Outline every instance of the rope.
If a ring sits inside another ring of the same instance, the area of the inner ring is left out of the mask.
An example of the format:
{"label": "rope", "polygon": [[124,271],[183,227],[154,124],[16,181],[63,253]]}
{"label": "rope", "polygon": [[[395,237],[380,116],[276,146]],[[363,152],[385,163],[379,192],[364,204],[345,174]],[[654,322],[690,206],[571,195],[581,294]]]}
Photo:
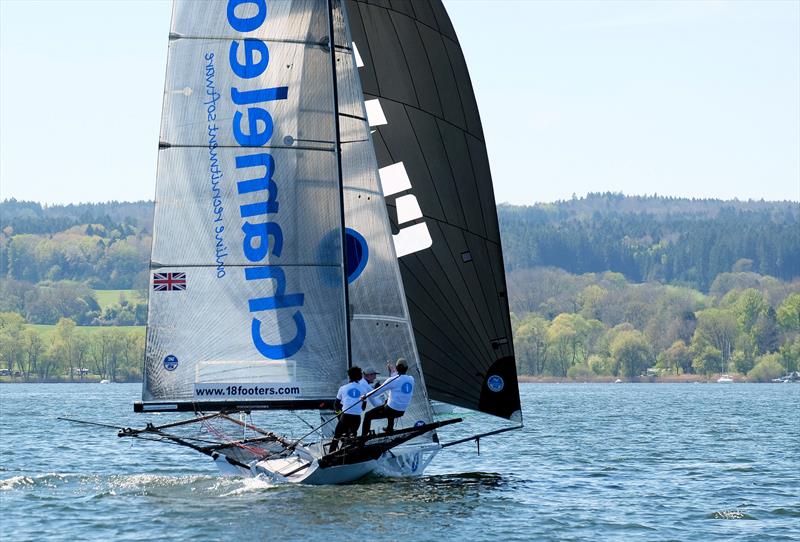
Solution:
{"label": "rope", "polygon": [[222,440],[224,444],[240,448],[262,458],[268,457],[272,453],[261,448],[231,441],[225,434],[212,425],[205,419],[200,422],[206,430],[213,435]]}

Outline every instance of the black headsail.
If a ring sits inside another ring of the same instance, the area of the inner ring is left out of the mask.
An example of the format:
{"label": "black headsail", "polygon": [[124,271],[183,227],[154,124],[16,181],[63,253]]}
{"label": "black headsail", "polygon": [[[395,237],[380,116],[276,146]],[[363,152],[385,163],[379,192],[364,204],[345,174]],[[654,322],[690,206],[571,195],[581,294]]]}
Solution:
{"label": "black headsail", "polygon": [[361,60],[360,74],[378,160],[411,318],[430,398],[508,418],[518,418],[521,411],[497,215],[487,155],[478,109],[463,54],[448,16],[440,0],[414,2],[393,0],[346,0],[353,40]]}

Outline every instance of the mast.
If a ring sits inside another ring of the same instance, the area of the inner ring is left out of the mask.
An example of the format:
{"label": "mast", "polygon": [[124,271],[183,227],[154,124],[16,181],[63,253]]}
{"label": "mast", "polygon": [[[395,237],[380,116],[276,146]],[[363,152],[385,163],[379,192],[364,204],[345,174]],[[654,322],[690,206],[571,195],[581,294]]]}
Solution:
{"label": "mast", "polygon": [[342,269],[345,315],[347,362],[348,368],[352,367],[352,357],[351,334],[347,258],[347,238],[345,222],[345,208],[340,129],[338,87],[336,64],[336,54],[333,15],[333,0],[327,0],[328,14],[330,60],[332,80],[334,124],[335,130],[335,147],[337,170],[341,224]]}

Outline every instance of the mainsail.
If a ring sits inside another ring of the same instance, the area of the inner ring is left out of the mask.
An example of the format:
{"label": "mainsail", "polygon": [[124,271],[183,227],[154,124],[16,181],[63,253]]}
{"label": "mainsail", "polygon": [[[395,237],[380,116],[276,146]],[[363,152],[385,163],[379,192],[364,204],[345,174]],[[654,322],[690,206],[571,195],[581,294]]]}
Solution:
{"label": "mainsail", "polygon": [[176,2],[173,10],[160,143],[151,270],[151,285],[142,410],[208,410],[234,407],[305,408],[329,405],[348,367],[342,226],[327,6],[321,1],[261,2],[215,0],[204,2]]}
{"label": "mainsail", "polygon": [[448,16],[440,0],[413,2],[394,0],[346,0],[354,48],[358,51],[360,71],[384,193],[395,240],[407,302],[430,398],[516,420],[521,413],[500,237],[490,172],[480,118],[463,54]]}

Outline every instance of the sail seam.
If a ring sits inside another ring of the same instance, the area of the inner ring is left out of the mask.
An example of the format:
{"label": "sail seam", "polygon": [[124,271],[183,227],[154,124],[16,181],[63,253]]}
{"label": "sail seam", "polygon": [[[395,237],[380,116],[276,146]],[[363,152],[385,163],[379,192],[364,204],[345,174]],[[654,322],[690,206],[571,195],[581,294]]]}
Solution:
{"label": "sail seam", "polygon": [[[436,217],[429,215],[425,214],[423,209],[423,218],[439,223],[443,223],[451,226],[457,229],[471,234],[475,236],[501,248],[500,242],[496,241],[469,229]],[[387,207],[395,207],[395,205],[387,203]]]}
{"label": "sail seam", "polygon": [[433,113],[427,110],[402,101],[386,97],[385,96],[372,94],[365,91],[364,95],[390,101],[401,105],[405,107],[412,108],[450,125],[467,134],[474,138],[479,142],[485,145],[485,141],[471,132],[467,127],[459,125],[447,119]]}
{"label": "sail seam", "polygon": [[[458,273],[464,286],[468,285],[466,280],[465,280],[461,264],[462,262],[458,261],[453,253],[452,248],[444,232],[445,231],[441,231],[444,242],[448,249],[448,252],[455,262],[455,266],[458,270]],[[478,310],[477,304],[470,291],[469,293],[469,288],[464,288],[468,293],[466,297],[471,301],[476,314],[480,314]],[[489,338],[491,337],[485,325],[482,318],[478,318],[480,325],[484,332],[486,337]],[[439,262],[438,256],[434,253],[435,259]],[[459,300],[464,299],[465,298],[459,295]],[[444,272],[444,267],[439,264]],[[446,272],[444,276],[447,276]],[[454,288],[456,291],[458,290]]]}
{"label": "sail seam", "polygon": [[[482,367],[475,365],[474,361],[468,361],[464,358],[465,363],[458,363],[458,360],[451,355],[437,344],[437,342],[433,340],[425,334],[419,331],[419,335],[427,341],[431,345],[444,354],[437,357],[445,357],[455,362],[457,366],[464,368],[467,362],[473,369],[477,369],[477,374],[482,374]],[[454,372],[450,372],[447,376],[451,378],[456,377],[462,382],[467,385],[472,384],[462,376]],[[433,374],[426,377],[426,383],[431,377],[435,380],[447,382],[446,379]],[[432,326],[446,336],[448,336],[438,326]],[[421,308],[419,309],[425,316],[425,317],[432,321],[428,315]],[[434,361],[434,356],[428,354],[425,356]],[[479,357],[477,361],[481,361]]]}
{"label": "sail seam", "polygon": [[[416,17],[416,11],[414,9],[415,16],[411,17],[407,14],[394,9],[394,8],[365,3],[363,0],[355,0],[357,4],[369,5],[408,17],[421,25],[426,27],[436,32],[456,45],[460,47],[459,43],[443,33],[441,29],[433,26]],[[411,4],[413,10],[413,1]],[[434,20],[436,17],[434,13]]]}
{"label": "sail seam", "polygon": [[390,321],[404,324],[408,324],[408,320],[404,317],[399,317],[386,315],[366,314],[353,314],[353,320],[373,320]]}
{"label": "sail seam", "polygon": [[[407,111],[403,108],[403,112],[406,117],[406,119],[411,127],[411,132],[413,133],[416,144],[429,177],[431,180],[431,185],[436,196],[439,207],[444,212],[445,207],[441,197],[434,181],[434,177],[429,167],[427,158],[423,150],[423,147],[416,132],[413,127]],[[402,161],[395,158],[387,142],[384,142],[388,153],[393,163],[402,162]],[[399,222],[397,225],[399,230]]]}
{"label": "sail seam", "polygon": [[[475,337],[467,332],[468,326],[465,324],[460,315],[464,313],[466,308],[461,301],[461,297],[457,298],[462,309],[462,312],[457,312],[451,300],[441,288],[436,281],[431,281],[442,298],[447,304],[453,315],[458,315],[456,317],[459,323],[459,327],[453,326],[461,337],[465,344],[472,344],[472,351],[479,360],[482,357],[476,354],[481,351],[480,342],[475,342]],[[409,268],[408,273],[416,279],[422,290],[431,295],[428,288],[418,279]],[[430,271],[423,260],[417,256],[419,263],[432,278],[434,275]],[[447,274],[443,269],[439,261],[436,257],[435,260],[446,278]],[[432,322],[437,321],[427,316],[426,312],[422,311]],[[473,323],[469,319],[467,322],[474,328]],[[408,266],[400,259],[401,264]],[[415,301],[415,305],[419,306]]]}
{"label": "sail seam", "polygon": [[[421,104],[414,80],[415,79],[411,76],[412,72],[411,68],[405,53],[405,49],[402,47],[402,41],[400,38],[394,18],[390,12],[389,16],[389,20],[392,26],[395,36],[397,40],[401,45],[400,50],[403,60],[409,75],[409,80],[411,84],[414,94],[418,104]],[[405,17],[409,16],[403,14]],[[438,88],[437,93],[438,95]],[[427,51],[426,54],[427,57]]]}
{"label": "sail seam", "polygon": [[[445,110],[442,100],[440,89],[435,76],[433,73],[433,68],[427,47],[425,47],[424,41],[417,25],[413,25],[425,56],[428,67],[431,73],[431,77],[433,85],[436,90],[436,95],[440,110],[443,115]],[[418,103],[422,103],[417,95]],[[423,111],[420,107],[421,112]]]}
{"label": "sail seam", "polygon": [[[469,143],[465,136],[463,136],[464,132],[462,130],[462,139],[466,153],[469,159],[469,163],[472,174],[472,178],[477,201],[480,212],[480,216],[483,227],[484,234],[488,231],[484,207],[482,202],[479,185],[479,178],[475,169],[475,162],[472,157],[472,153],[470,152]],[[492,199],[494,202],[494,194],[492,189]],[[499,225],[498,227],[498,235],[499,233]]]}
{"label": "sail seam", "polygon": [[[331,148],[312,147],[300,146],[252,146],[228,145],[220,144],[216,148],[250,149],[265,149],[288,150],[302,150],[328,152],[335,152],[335,149]],[[209,144],[173,144],[167,143],[165,148],[161,146],[159,150],[165,149],[186,148],[200,148],[207,149]]]}
{"label": "sail seam", "polygon": [[[486,294],[486,288],[479,288],[482,296],[487,313],[490,313],[490,304]],[[488,318],[491,320],[493,335],[495,337],[499,337],[505,335],[505,333],[499,334],[495,325],[496,323],[494,318]],[[476,267],[478,264],[474,258],[472,261],[472,270],[480,284],[480,281]],[[465,244],[469,250],[470,245],[463,230],[460,233]],[[494,284],[494,278],[493,273],[490,273],[492,276]],[[459,266],[460,270],[463,266]],[[496,290],[496,284],[495,286],[495,292]],[[491,336],[490,338],[490,344],[491,342]]]}
{"label": "sail seam", "polygon": [[459,190],[458,182],[453,167],[450,155],[448,152],[447,146],[438,122],[435,122],[436,130],[439,136],[447,163],[447,164],[453,184],[456,190],[456,198],[459,204],[459,205],[465,226],[469,224],[467,214],[465,211],[462,199],[461,190]]}
{"label": "sail seam", "polygon": [[[484,207],[481,203],[477,172],[475,170],[475,162],[472,158],[472,153],[470,149],[468,141],[464,138],[465,147],[469,160],[475,182],[476,193],[478,192],[478,199],[481,216],[484,228],[484,232],[488,232],[487,224]],[[510,329],[510,320],[502,316],[504,309],[501,298],[497,294],[496,299],[504,330],[502,332],[510,338],[513,332],[509,329],[504,329],[508,326]],[[494,268],[491,265],[491,257],[488,253],[488,247],[485,247],[487,259],[494,286],[494,291],[499,294],[497,279]],[[492,194],[492,201],[495,201],[493,187],[490,186]],[[498,242],[497,244],[500,250],[502,256],[502,245]],[[514,356],[513,345],[510,348],[511,355]],[[507,292],[507,288],[503,284],[503,291]],[[499,236],[499,224],[498,222],[497,229]],[[467,241],[465,236],[465,241],[469,245]],[[487,300],[487,307],[489,305]]]}
{"label": "sail seam", "polygon": [[[172,34],[171,32],[170,37],[170,41],[185,40],[212,41],[223,41],[227,42],[232,40],[249,39],[256,39],[262,42],[271,44],[273,43],[288,44],[303,45],[319,47],[324,46],[327,48],[327,43],[323,43],[319,41],[307,41],[292,39],[286,39],[272,38],[268,39],[256,38],[246,38],[243,36],[199,36]],[[337,49],[342,48],[349,50],[345,47],[336,45]]]}

